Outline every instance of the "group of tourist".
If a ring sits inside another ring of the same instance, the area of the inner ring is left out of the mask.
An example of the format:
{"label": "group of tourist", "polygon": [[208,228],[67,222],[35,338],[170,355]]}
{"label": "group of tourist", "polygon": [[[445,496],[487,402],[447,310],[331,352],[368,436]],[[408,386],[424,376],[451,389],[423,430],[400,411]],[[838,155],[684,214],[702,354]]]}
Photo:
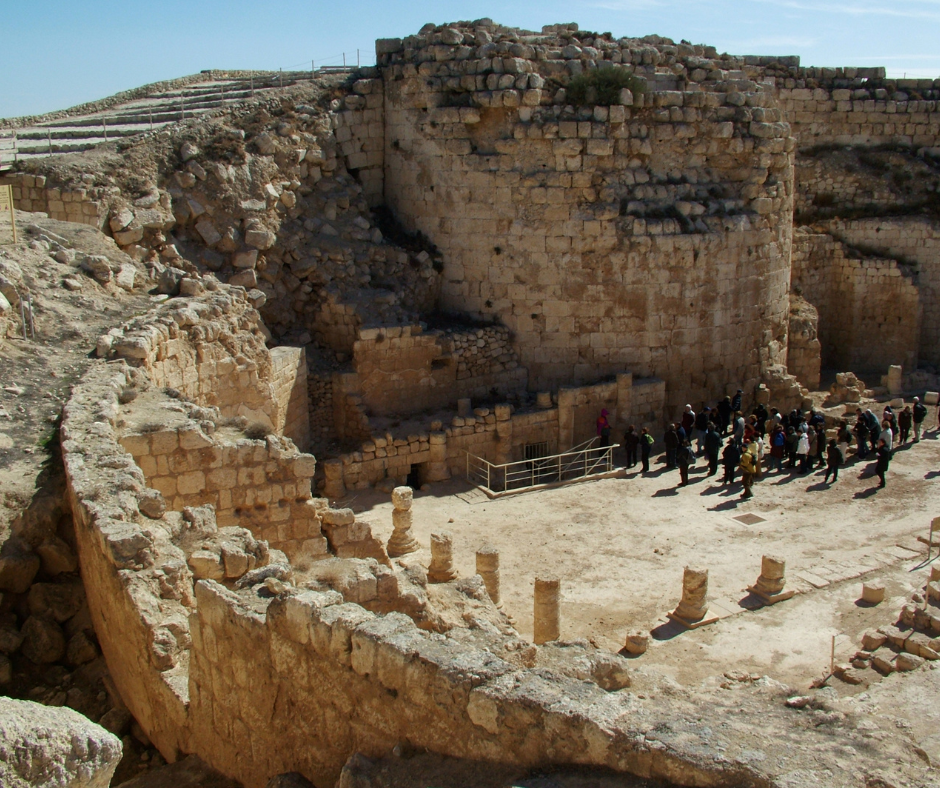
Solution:
{"label": "group of tourist", "polygon": [[[759,402],[747,417],[742,412],[743,392],[739,389],[733,397],[725,397],[714,407],[705,406],[698,414],[687,404],[679,421],[668,425],[664,435],[666,470],[679,469],[680,487],[689,484],[689,470],[700,456],[704,456],[708,466],[707,476],[717,475],[719,464],[725,469],[721,485],[732,485],[739,470],[745,499],[753,497],[752,485],[768,471],[805,473],[825,467],[824,484],[836,483],[840,468],[848,461],[850,445],[855,444],[857,459],[864,460],[873,452],[880,489],[886,487],[886,476],[894,449],[910,440],[917,444],[924,432],[928,408],[915,396],[912,406],[904,406],[897,414],[889,404],[878,418],[871,409],[857,408],[855,422],[850,426],[843,418],[832,437],[827,437],[825,417],[817,411],[801,412],[795,408],[786,415]],[[633,424],[625,429],[626,468],[636,467],[639,454],[643,474],[650,471],[649,459],[654,439],[645,426],[638,432]],[[598,435],[603,446],[610,445],[611,427],[606,409],[598,420]],[[938,432],[940,428],[940,415],[938,411]]]}

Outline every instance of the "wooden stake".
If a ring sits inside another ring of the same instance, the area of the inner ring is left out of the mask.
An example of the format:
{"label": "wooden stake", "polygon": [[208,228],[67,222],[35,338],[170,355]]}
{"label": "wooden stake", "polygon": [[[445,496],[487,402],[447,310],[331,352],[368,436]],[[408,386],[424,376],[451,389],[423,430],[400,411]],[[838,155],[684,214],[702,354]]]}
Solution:
{"label": "wooden stake", "polygon": [[831,642],[831,650],[830,671],[830,675],[834,674],[834,660],[835,646],[836,636],[833,634]]}

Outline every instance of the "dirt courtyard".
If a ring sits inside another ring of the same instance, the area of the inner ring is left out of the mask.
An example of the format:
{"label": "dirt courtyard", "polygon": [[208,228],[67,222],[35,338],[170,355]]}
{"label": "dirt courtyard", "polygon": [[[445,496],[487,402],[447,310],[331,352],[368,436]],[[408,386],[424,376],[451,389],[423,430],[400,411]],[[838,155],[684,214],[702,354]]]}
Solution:
{"label": "dirt courtyard", "polygon": [[[602,647],[618,651],[628,630],[652,631],[650,650],[636,661],[657,665],[685,684],[731,669],[760,673],[803,687],[829,664],[832,636],[836,636],[836,659],[845,659],[856,651],[863,630],[895,622],[899,608],[927,578],[926,546],[915,538],[926,533],[940,506],[940,490],[931,480],[940,474],[940,441],[933,431],[917,445],[908,444],[895,452],[885,489],[878,491],[873,462],[857,461],[851,453],[836,485],[823,484],[823,470],[766,474],[749,502],[740,501],[740,483],[724,488],[699,459],[687,487],[678,489],[678,471],[666,471],[661,457],[646,477],[631,470],[626,476],[491,499],[461,479],[434,485],[426,492],[416,492],[414,528],[418,540],[427,547],[432,532],[448,529],[453,533],[455,563],[462,576],[475,574],[475,548],[488,541],[500,550],[503,607],[525,637],[532,637],[532,585],[537,574],[557,574],[562,580],[562,639],[589,638]],[[686,632],[666,623],[665,615],[680,601],[683,566],[708,568],[711,611],[721,617],[717,624]],[[800,591],[794,600],[752,611],[740,604],[759,574],[764,553],[786,559],[787,587]],[[349,494],[339,505],[352,506],[383,540],[391,534],[391,505],[387,495],[369,491]],[[858,605],[863,579],[885,583],[886,601],[873,608]],[[734,518],[754,514],[763,519],[748,525]],[[926,423],[937,424],[933,407]]]}

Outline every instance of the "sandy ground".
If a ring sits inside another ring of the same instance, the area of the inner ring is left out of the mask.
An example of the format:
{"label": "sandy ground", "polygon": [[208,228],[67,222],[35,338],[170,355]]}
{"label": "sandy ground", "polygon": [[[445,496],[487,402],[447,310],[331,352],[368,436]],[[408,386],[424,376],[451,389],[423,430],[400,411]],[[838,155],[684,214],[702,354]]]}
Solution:
{"label": "sandy ground", "polygon": [[[688,488],[677,488],[678,474],[657,463],[646,477],[630,471],[625,477],[588,482],[492,500],[457,478],[416,494],[414,526],[419,542],[428,546],[431,532],[447,529],[454,534],[455,564],[463,576],[475,573],[475,548],[487,541],[500,549],[503,603],[524,637],[532,634],[532,591],[535,575],[556,574],[562,579],[562,638],[589,638],[611,651],[621,648],[628,630],[653,631],[650,650],[640,659],[657,663],[685,684],[731,669],[768,674],[784,682],[804,687],[828,665],[834,635],[837,660],[853,654],[863,630],[892,622],[914,588],[927,580],[926,546],[917,542],[940,507],[940,489],[930,481],[940,474],[940,439],[933,433],[919,444],[896,451],[885,490],[877,490],[873,463],[849,460],[835,485],[823,485],[822,472],[769,474],[756,486],[753,500],[739,501],[740,485],[722,488],[700,460]],[[709,569],[709,597],[720,620],[714,625],[688,632],[667,624],[664,615],[679,603],[683,568],[686,564]],[[801,591],[793,600],[751,611],[746,588],[758,578],[762,554],[778,556],[787,561],[787,587]],[[356,509],[383,539],[391,534],[391,506],[388,495],[370,491],[351,495],[340,503]],[[884,581],[887,600],[873,609],[858,605],[862,580]],[[765,521],[748,526],[733,518],[756,513]],[[932,408],[927,424],[937,423]]]}

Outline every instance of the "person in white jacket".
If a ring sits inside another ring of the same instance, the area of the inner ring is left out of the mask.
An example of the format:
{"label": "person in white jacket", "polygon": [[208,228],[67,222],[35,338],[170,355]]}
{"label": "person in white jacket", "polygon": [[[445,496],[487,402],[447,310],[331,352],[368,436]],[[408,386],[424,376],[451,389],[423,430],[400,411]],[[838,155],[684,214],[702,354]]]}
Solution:
{"label": "person in white jacket", "polygon": [[799,472],[804,474],[808,472],[809,468],[809,440],[807,432],[803,430],[800,435],[797,446],[796,453],[799,460]]}

